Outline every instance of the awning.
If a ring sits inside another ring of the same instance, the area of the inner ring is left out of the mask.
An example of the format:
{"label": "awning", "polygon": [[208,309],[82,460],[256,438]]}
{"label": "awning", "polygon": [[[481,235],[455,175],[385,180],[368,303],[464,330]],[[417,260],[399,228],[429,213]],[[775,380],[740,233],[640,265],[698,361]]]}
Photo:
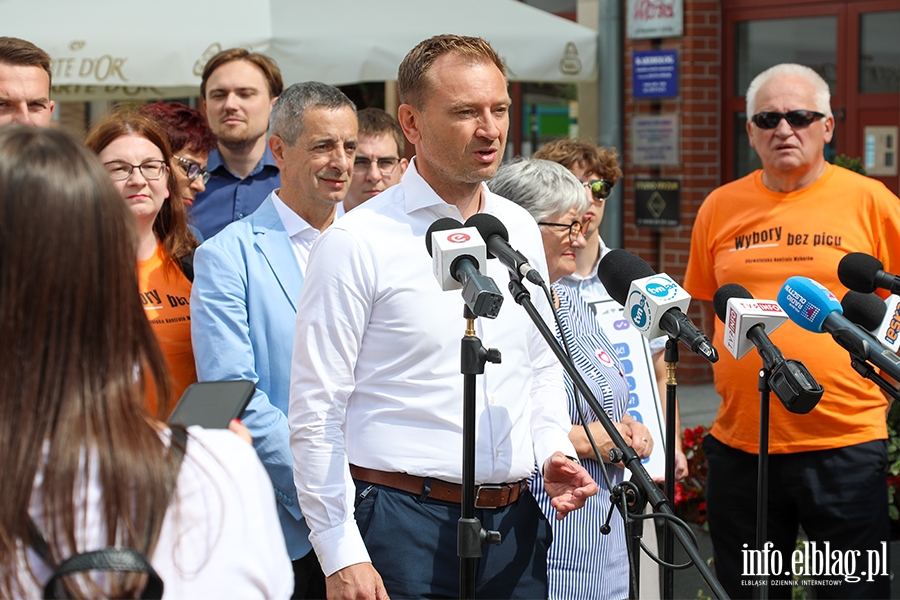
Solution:
{"label": "awning", "polygon": [[1,34],[26,39],[47,51],[53,59],[53,98],[58,101],[79,100],[178,97],[197,95],[203,66],[210,57],[224,48],[243,47],[272,56],[280,66],[286,84],[314,79],[336,85],[370,81],[395,80],[399,62],[414,45],[430,36],[445,33],[479,36],[489,40],[508,66],[509,78],[514,81],[579,82],[596,80],[597,31],[513,0],[297,0],[195,0],[188,2],[165,0],[149,3],[84,0],[38,4],[28,0],[0,0]]}

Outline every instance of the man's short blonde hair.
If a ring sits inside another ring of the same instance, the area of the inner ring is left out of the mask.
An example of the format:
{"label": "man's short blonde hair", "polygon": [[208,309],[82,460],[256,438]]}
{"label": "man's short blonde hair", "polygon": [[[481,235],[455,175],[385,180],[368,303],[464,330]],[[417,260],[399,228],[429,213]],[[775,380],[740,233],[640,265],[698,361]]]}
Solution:
{"label": "man's short blonde hair", "polygon": [[483,63],[493,63],[506,78],[506,68],[499,56],[486,40],[476,37],[453,35],[438,35],[421,42],[409,52],[401,63],[398,70],[398,87],[399,99],[402,104],[408,104],[421,110],[428,93],[430,84],[428,76],[431,68],[436,60],[445,54],[452,53],[458,54],[474,64]]}

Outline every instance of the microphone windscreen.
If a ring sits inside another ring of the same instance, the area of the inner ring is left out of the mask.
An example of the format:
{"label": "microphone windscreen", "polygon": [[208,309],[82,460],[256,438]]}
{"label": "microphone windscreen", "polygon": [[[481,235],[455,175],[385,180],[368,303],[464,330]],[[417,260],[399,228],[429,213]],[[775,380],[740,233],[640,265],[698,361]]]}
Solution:
{"label": "microphone windscreen", "polygon": [[[498,235],[504,240],[508,242],[509,238],[508,230],[502,222],[494,216],[486,213],[477,213],[468,218],[465,224],[466,227],[472,227],[476,228],[481,236],[490,247],[489,240],[491,236]],[[495,258],[488,246],[487,255],[488,259]]]}
{"label": "microphone windscreen", "polygon": [[437,220],[431,224],[426,233],[425,240],[427,250],[430,256],[432,256],[432,234],[437,231],[451,230],[452,229],[463,228],[463,224],[457,220],[449,217],[445,217]]}
{"label": "microphone windscreen", "polygon": [[838,267],[838,276],[841,283],[849,289],[866,294],[876,290],[875,282],[878,271],[882,271],[884,266],[880,260],[868,254],[859,252],[852,252],[840,260]]}
{"label": "microphone windscreen", "polygon": [[752,295],[747,289],[740,285],[735,283],[730,283],[722,286],[714,293],[713,302],[716,314],[721,322],[726,322],[727,303],[731,298],[746,299],[753,299]]}
{"label": "microphone windscreen", "polygon": [[862,293],[852,290],[844,296],[841,302],[845,317],[855,324],[869,331],[873,331],[880,327],[887,310],[887,306],[883,300],[873,293]]}
{"label": "microphone windscreen", "polygon": [[597,270],[598,277],[612,298],[624,306],[632,281],[651,276],[656,274],[647,262],[635,255],[622,249],[613,249],[600,260]]}

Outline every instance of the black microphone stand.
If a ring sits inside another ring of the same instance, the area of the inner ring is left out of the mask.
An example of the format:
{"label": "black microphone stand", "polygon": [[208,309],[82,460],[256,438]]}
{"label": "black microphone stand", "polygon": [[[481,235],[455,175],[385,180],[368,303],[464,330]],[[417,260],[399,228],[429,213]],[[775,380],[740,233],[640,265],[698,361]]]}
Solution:
{"label": "black microphone stand", "polygon": [[461,372],[464,376],[463,421],[463,456],[461,517],[458,522],[458,547],[457,552],[460,559],[460,598],[469,600],[475,598],[475,559],[482,556],[485,543],[499,544],[501,540],[501,532],[484,530],[480,521],[475,517],[475,459],[476,425],[475,421],[476,391],[476,375],[484,374],[485,362],[500,363],[501,359],[499,350],[485,348],[476,333],[474,324],[477,317],[466,304],[463,315],[466,320],[466,330],[461,342]]}
{"label": "black microphone stand", "polygon": [[[666,393],[665,454],[665,466],[664,470],[665,482],[665,494],[667,498],[675,498],[675,439],[678,434],[676,430],[677,400],[677,384],[675,373],[679,357],[678,341],[669,335],[666,342],[664,359],[667,370]],[[674,536],[672,527],[666,527],[663,533],[663,559],[665,563],[672,564],[674,560]],[[669,599],[674,597],[674,569],[666,568],[663,575],[663,598]]]}
{"label": "black microphone stand", "polygon": [[[766,542],[767,534],[768,492],[768,459],[769,418],[771,390],[769,383],[771,371],[764,367],[759,370],[758,389],[760,393],[760,424],[758,458],[758,473],[756,550],[762,551]],[[769,589],[769,580],[768,569],[764,569],[763,580],[764,584],[756,588],[755,596],[761,600],[767,600]]]}
{"label": "black microphone stand", "polygon": [[855,371],[865,378],[869,379],[878,385],[883,391],[887,393],[895,400],[900,400],[900,391],[889,383],[884,377],[877,373],[873,367],[863,358],[851,353],[851,365]]}
{"label": "black microphone stand", "polygon": [[583,379],[572,361],[566,354],[532,302],[530,295],[522,283],[521,276],[510,275],[509,289],[515,301],[523,307],[572,380],[575,386],[585,399],[612,440],[622,457],[622,461],[632,474],[632,479],[646,496],[656,512],[660,512],[675,535],[717,598],[728,599],[727,594],[713,574],[684,528],[673,526],[672,521],[677,519],[668,504],[666,498],[653,482],[635,451],[623,439]]}

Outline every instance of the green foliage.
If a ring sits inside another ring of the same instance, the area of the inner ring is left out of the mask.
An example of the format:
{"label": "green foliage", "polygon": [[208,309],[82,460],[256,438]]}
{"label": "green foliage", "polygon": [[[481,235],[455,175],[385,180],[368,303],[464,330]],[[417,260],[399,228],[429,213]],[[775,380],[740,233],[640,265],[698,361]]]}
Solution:
{"label": "green foliage", "polygon": [[900,521],[900,403],[893,402],[889,411],[887,420],[888,432],[888,441],[887,445],[888,455],[888,463],[887,467],[889,512],[890,517],[893,522]]}
{"label": "green foliage", "polygon": [[863,165],[861,158],[851,158],[844,154],[842,154],[834,158],[833,164],[834,164],[863,175],[867,175],[867,171]]}

